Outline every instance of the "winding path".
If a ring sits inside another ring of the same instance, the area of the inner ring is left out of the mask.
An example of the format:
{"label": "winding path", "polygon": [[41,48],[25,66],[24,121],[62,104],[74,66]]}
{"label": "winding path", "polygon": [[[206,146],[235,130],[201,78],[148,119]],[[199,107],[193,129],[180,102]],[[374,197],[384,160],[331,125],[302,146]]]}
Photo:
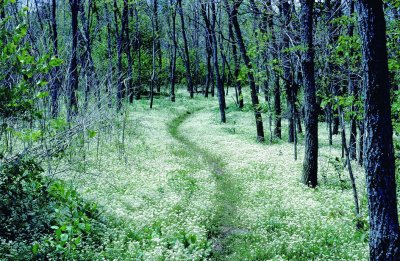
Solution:
{"label": "winding path", "polygon": [[231,251],[226,246],[224,242],[227,237],[234,234],[239,234],[248,233],[248,231],[235,227],[235,222],[237,207],[240,198],[238,186],[236,185],[231,176],[226,170],[224,166],[224,162],[222,158],[213,154],[213,153],[202,148],[188,138],[185,134],[180,131],[180,127],[192,114],[201,111],[202,107],[191,112],[184,113],[173,119],[168,125],[168,131],[172,137],[182,144],[188,152],[189,157],[199,157],[203,160],[204,168],[208,169],[214,176],[217,188],[215,202],[215,217],[213,221],[213,226],[209,232],[209,237],[213,243],[213,249],[212,258],[220,259]]}

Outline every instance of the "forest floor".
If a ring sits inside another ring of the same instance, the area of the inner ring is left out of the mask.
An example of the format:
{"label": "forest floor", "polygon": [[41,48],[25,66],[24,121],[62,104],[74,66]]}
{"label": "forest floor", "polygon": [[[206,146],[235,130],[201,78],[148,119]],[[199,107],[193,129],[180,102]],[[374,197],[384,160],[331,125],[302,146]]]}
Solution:
{"label": "forest floor", "polygon": [[[264,123],[267,136],[264,144],[256,143],[254,118],[249,106],[240,112],[233,103],[228,105],[226,124],[220,124],[216,99],[211,98],[207,100],[200,95],[190,100],[183,93],[178,95],[176,103],[172,107],[166,97],[156,99],[154,108],[150,111],[147,100],[139,101],[127,107],[124,119],[117,119],[113,126],[98,132],[98,136],[88,145],[89,150],[83,162],[81,156],[72,153],[69,160],[81,161],[85,166],[70,171],[61,178],[72,182],[87,199],[95,201],[104,209],[105,213],[119,224],[109,232],[119,237],[102,250],[106,257],[118,259],[161,260],[366,260],[368,256],[367,227],[357,231],[352,192],[348,175],[342,164],[340,146],[328,146],[326,126],[321,124],[320,129],[319,186],[315,189],[306,188],[300,181],[304,149],[302,145],[302,134],[299,135],[298,160],[294,160],[293,144],[286,143],[286,124],[283,129],[284,139],[269,142],[268,125]],[[363,213],[362,221],[367,219],[365,189],[362,169],[353,162]],[[335,137],[335,144],[340,144],[339,137]]]}

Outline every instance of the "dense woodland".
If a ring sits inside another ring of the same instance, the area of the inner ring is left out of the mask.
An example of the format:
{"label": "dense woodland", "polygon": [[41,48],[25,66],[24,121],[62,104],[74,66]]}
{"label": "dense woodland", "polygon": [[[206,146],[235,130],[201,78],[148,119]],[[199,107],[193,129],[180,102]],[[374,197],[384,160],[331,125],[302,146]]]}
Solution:
{"label": "dense woodland", "polygon": [[0,260],[366,260],[400,260],[400,237],[396,180],[400,179],[400,0],[394,0],[90,0],[0,0]]}

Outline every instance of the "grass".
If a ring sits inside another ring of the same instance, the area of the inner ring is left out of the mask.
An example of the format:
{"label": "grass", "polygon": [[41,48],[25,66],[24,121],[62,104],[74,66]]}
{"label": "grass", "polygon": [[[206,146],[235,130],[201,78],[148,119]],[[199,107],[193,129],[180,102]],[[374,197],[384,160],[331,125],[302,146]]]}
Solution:
{"label": "grass", "polygon": [[[273,144],[255,142],[255,130],[253,115],[250,111],[236,111],[233,104],[229,104],[226,124],[220,124],[216,99],[207,100],[200,96],[191,100],[186,98],[186,94],[179,94],[173,107],[168,100],[163,98],[156,99],[154,109],[149,111],[147,101],[138,101],[132,106],[128,106],[124,149],[121,154],[121,120],[117,118],[119,128],[109,128],[100,134],[99,159],[96,155],[96,138],[89,141],[85,164],[85,171],[71,171],[60,177],[75,184],[85,197],[98,203],[109,217],[119,224],[109,232],[116,237],[106,248],[100,249],[93,259],[182,260],[363,260],[368,258],[367,230],[356,231],[352,194],[345,170],[335,168],[335,158],[340,156],[340,148],[327,146],[327,135],[324,125],[320,125],[320,185],[314,190],[305,187],[300,183],[303,149],[300,138],[298,161],[294,161],[293,145],[275,139]],[[357,179],[364,219],[366,215],[363,174],[359,167],[353,165]],[[72,155],[72,160],[81,161],[80,153]],[[335,142],[339,143],[339,137],[335,137]],[[285,123],[283,133],[287,133]],[[344,181],[339,181],[339,173]]]}

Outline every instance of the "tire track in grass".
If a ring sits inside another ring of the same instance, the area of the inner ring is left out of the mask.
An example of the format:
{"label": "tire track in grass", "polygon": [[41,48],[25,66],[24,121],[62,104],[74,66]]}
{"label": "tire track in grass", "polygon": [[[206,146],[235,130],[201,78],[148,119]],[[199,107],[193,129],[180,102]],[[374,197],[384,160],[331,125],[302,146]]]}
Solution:
{"label": "tire track in grass", "polygon": [[[211,152],[200,147],[189,139],[188,136],[180,131],[180,127],[190,116],[204,108],[198,108],[190,112],[188,111],[179,115],[168,124],[168,131],[173,138],[183,145],[190,157],[197,158],[201,158],[204,163],[204,168],[209,169],[215,178],[216,186],[215,211],[212,223],[212,227],[209,228],[209,237],[213,244],[213,249],[211,258],[219,260],[232,251],[227,248],[225,242],[231,236],[251,233],[248,230],[235,227],[237,214],[237,209],[240,199],[240,188],[238,183],[236,185],[230,174],[226,171],[224,162],[222,158],[215,155]],[[202,142],[207,142],[206,140]]]}

